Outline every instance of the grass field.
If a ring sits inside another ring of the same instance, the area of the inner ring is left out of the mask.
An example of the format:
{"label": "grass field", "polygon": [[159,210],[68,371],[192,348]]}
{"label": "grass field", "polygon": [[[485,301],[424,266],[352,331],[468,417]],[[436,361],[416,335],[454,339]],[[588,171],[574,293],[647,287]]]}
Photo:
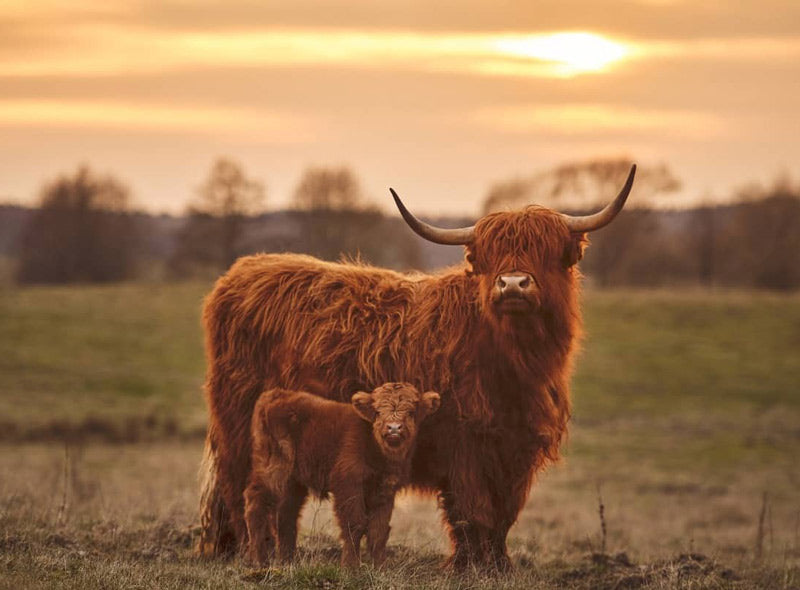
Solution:
{"label": "grass field", "polygon": [[[254,571],[237,562],[204,562],[193,559],[198,465],[205,412],[200,393],[204,367],[198,309],[209,284],[154,284],[101,287],[12,289],[0,290],[0,451],[0,587],[255,587],[263,582],[276,587],[621,588],[798,588],[800,579],[800,296],[718,292],[588,292],[585,296],[586,338],[574,382],[575,413],[563,463],[542,476],[509,539],[516,572],[508,577],[448,576],[438,568],[447,550],[433,499],[403,497],[393,515],[392,555],[384,571],[341,572],[336,566],[335,530],[328,505],[311,504],[304,514],[302,562],[293,568]],[[598,500],[603,502],[603,536]]]}

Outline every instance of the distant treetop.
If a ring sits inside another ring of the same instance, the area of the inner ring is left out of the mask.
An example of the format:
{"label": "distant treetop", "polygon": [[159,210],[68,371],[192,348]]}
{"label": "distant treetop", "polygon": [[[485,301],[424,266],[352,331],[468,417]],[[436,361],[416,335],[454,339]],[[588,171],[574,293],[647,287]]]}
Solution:
{"label": "distant treetop", "polygon": [[329,210],[352,210],[362,208],[366,205],[359,180],[349,167],[327,167],[315,166],[307,169],[304,173],[294,193],[292,203],[296,209],[312,211]]}
{"label": "distant treetop", "polygon": [[[591,210],[604,205],[617,194],[634,162],[629,158],[599,158],[581,161],[568,162],[530,176],[521,177],[492,185],[484,202],[484,213],[507,209],[518,209],[530,204],[540,204],[556,210],[569,211]],[[678,190],[682,184],[665,164],[650,166],[639,164],[629,206],[650,206],[654,195]]]}

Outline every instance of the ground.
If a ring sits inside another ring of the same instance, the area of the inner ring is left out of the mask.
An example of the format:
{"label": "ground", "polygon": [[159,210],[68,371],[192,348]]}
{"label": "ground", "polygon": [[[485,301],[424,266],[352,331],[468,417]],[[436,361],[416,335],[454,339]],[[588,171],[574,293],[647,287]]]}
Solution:
{"label": "ground", "polygon": [[434,499],[404,496],[393,514],[390,558],[381,572],[366,566],[352,574],[338,569],[336,534],[328,504],[311,503],[304,514],[300,562],[292,568],[252,569],[237,561],[200,561],[191,552],[196,539],[197,477],[205,415],[200,392],[204,365],[198,312],[208,284],[156,284],[101,287],[8,289],[0,293],[0,588],[258,587],[495,588],[800,588],[800,296],[708,291],[589,291],[584,295],[587,333],[574,382],[575,413],[563,462],[541,475],[508,541],[516,572],[499,578],[476,572],[454,577],[439,569],[447,550]]}

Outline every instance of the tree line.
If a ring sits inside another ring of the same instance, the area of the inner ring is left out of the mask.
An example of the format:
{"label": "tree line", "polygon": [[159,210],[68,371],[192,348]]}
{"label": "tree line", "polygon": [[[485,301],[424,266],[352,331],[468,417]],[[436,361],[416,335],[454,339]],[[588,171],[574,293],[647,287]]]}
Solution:
{"label": "tree line", "polygon": [[[43,186],[39,205],[27,218],[14,245],[14,278],[20,283],[106,282],[163,276],[167,278],[214,277],[243,255],[255,252],[301,252],[332,261],[343,257],[403,270],[435,268],[461,260],[461,249],[433,247],[411,233],[397,215],[384,215],[364,193],[357,176],[347,167],[310,167],[297,183],[288,210],[266,212],[267,194],[263,183],[249,176],[240,164],[226,157],[216,160],[180,218],[162,218],[135,212],[127,185],[110,176],[99,175],[84,166]],[[704,205],[682,210],[667,210],[654,206],[654,199],[679,189],[681,183],[665,165],[640,168],[629,205],[609,227],[591,234],[591,246],[580,268],[589,281],[602,286],[660,286],[697,285],[791,290],[800,287],[800,186],[781,178],[769,186],[745,188],[727,205]],[[535,202],[569,213],[586,213],[597,209],[618,190],[631,162],[620,158],[567,163],[529,176],[496,183],[487,191],[483,213],[522,207]],[[465,220],[439,220],[438,225],[463,225]]]}
{"label": "tree line", "polygon": [[133,211],[129,189],[114,177],[99,175],[82,165],[75,173],[63,175],[43,187],[39,204],[27,221],[15,246],[15,279],[20,283],[109,282],[161,275],[170,278],[209,277],[220,274],[241,256],[255,252],[302,252],[332,261],[344,257],[401,269],[419,268],[419,243],[396,219],[386,217],[364,194],[357,176],[347,167],[311,167],[304,172],[293,194],[289,211],[265,213],[266,195],[264,184],[248,175],[240,164],[226,157],[216,160],[188,205],[180,224],[165,224],[158,218]]}

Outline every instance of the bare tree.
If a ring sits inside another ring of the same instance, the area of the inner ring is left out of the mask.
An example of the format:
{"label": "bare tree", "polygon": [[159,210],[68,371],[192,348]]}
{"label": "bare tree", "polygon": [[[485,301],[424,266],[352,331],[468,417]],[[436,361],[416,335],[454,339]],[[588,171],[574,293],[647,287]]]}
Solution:
{"label": "bare tree", "polygon": [[314,166],[305,171],[295,191],[293,198],[293,204],[297,209],[310,211],[337,210],[351,210],[367,208],[359,182],[353,171],[346,167],[328,167]]}
{"label": "bare tree", "polygon": [[170,263],[173,273],[180,275],[192,274],[200,268],[216,272],[230,266],[245,250],[241,243],[247,218],[262,210],[265,200],[265,190],[262,183],[248,177],[239,163],[227,158],[219,158],[214,163],[205,182],[199,187],[196,198],[190,203],[187,223],[178,239],[178,244]]}
{"label": "bare tree", "polygon": [[20,257],[17,278],[22,283],[100,282],[120,280],[133,276],[141,239],[139,228],[133,216],[128,213],[129,189],[114,177],[94,175],[87,166],[81,166],[72,177],[65,175],[44,187],[39,208],[23,231],[20,244]]}
{"label": "bare tree", "polygon": [[[633,161],[628,158],[600,158],[562,164],[529,177],[496,184],[490,190],[484,202],[484,214],[506,208],[517,209],[534,202],[559,210],[581,211],[594,208],[616,195],[630,170]],[[653,166],[638,166],[632,197],[633,205],[650,205],[654,196],[663,193],[674,192],[680,188],[680,182],[665,164]]]}
{"label": "bare tree", "polygon": [[359,180],[350,168],[344,167],[332,167],[312,166],[304,172],[293,195],[292,203],[296,209],[302,212],[300,217],[304,241],[303,248],[310,253],[323,259],[334,260],[343,255],[361,255],[371,229],[375,224],[379,213],[365,202]]}
{"label": "bare tree", "polygon": [[420,262],[419,245],[405,229],[387,218],[371,203],[365,198],[359,180],[353,171],[346,167],[328,167],[314,166],[305,171],[294,193],[292,202],[298,213],[303,235],[303,242],[300,246],[304,251],[327,260],[335,260],[343,256],[361,258],[367,261],[399,268],[417,267]]}

